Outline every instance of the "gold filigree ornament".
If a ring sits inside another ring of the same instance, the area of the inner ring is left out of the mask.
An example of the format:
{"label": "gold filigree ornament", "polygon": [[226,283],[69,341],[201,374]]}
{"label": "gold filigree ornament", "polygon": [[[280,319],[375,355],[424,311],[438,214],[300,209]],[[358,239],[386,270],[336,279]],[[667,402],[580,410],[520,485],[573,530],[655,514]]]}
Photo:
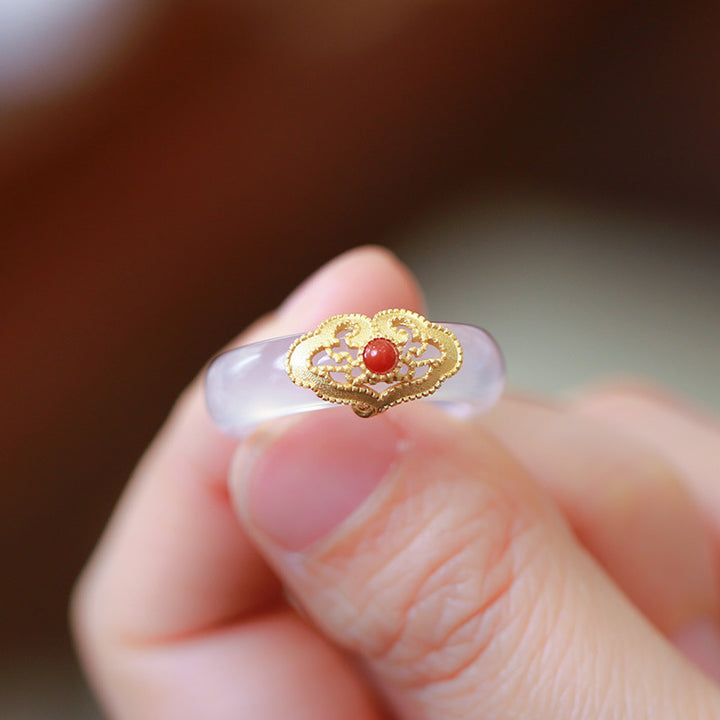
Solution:
{"label": "gold filigree ornament", "polygon": [[289,349],[286,359],[286,370],[293,382],[312,391],[328,402],[347,404],[361,417],[370,417],[398,404],[430,395],[447,379],[460,369],[462,362],[462,348],[457,338],[452,332],[414,312],[402,309],[392,309],[379,312],[372,318],[361,314],[337,315],[322,322],[317,329],[298,338]]}

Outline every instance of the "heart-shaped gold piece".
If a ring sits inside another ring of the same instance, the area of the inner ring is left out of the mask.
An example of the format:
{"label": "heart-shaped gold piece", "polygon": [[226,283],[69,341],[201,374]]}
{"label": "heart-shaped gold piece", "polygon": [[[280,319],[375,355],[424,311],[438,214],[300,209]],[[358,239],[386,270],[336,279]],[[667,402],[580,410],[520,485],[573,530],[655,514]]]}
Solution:
{"label": "heart-shaped gold piece", "polygon": [[397,404],[430,395],[448,378],[458,371],[462,363],[462,348],[457,338],[452,332],[414,312],[401,309],[379,311],[373,318],[360,314],[337,315],[322,322],[317,329],[298,338],[289,349],[286,360],[286,369],[293,382],[312,391],[326,401],[350,405],[359,416],[369,417]]}

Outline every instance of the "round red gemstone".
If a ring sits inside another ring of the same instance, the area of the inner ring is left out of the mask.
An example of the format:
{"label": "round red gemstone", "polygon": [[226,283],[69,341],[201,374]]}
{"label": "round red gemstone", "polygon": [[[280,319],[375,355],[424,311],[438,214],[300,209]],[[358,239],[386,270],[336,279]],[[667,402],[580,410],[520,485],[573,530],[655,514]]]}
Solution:
{"label": "round red gemstone", "polygon": [[368,370],[376,374],[384,374],[389,372],[396,366],[399,356],[397,348],[394,343],[384,338],[377,338],[368,342],[363,351],[363,357],[364,363]]}

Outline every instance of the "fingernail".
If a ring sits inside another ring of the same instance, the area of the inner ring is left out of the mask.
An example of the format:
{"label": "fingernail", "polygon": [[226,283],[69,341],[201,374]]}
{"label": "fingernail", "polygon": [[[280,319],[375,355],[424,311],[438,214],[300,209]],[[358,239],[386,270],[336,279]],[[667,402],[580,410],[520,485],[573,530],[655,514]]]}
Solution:
{"label": "fingernail", "polygon": [[388,473],[398,453],[400,438],[397,428],[382,415],[367,419],[358,418],[347,408],[343,407],[307,415],[265,445],[261,439],[261,447],[247,447],[242,449],[234,468],[232,481],[244,505],[244,513],[251,525],[271,541],[289,551],[299,551],[328,534],[353,513],[368,497]]}
{"label": "fingernail", "polygon": [[715,621],[708,619],[703,619],[687,626],[675,635],[674,640],[676,647],[711,678],[720,683],[720,629]]}

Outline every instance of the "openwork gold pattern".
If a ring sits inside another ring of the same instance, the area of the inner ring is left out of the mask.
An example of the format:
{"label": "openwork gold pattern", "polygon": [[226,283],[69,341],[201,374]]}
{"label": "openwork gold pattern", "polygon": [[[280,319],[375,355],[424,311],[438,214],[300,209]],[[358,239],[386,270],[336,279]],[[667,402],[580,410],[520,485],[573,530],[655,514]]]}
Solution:
{"label": "openwork gold pattern", "polygon": [[[317,329],[298,338],[289,349],[285,367],[293,382],[312,391],[328,402],[347,404],[361,417],[370,417],[394,405],[430,395],[447,379],[458,371],[462,363],[462,348],[456,336],[444,327],[429,321],[419,314],[404,309],[392,309],[379,312],[373,318],[360,314],[337,315],[321,323]],[[397,363],[387,372],[378,374],[366,367],[363,352],[368,342],[381,338],[393,342],[398,354]]]}

